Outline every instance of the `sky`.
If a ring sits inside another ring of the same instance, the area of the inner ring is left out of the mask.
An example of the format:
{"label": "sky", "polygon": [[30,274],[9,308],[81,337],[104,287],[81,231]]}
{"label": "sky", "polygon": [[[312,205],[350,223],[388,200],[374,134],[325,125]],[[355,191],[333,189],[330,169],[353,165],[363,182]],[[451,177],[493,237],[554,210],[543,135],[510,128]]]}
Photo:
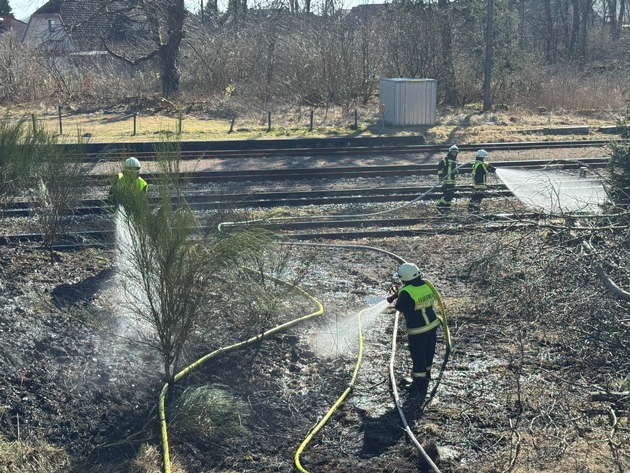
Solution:
{"label": "sky", "polygon": [[[26,22],[32,13],[33,13],[40,7],[45,4],[48,0],[9,0],[9,1],[14,17],[18,19]],[[376,1],[372,0],[344,0],[342,4],[349,6],[365,3],[384,3],[385,0],[380,0]],[[185,0],[185,3],[188,9],[192,11],[199,11],[200,5],[200,0]],[[221,11],[221,5],[224,1],[219,0],[219,8]]]}

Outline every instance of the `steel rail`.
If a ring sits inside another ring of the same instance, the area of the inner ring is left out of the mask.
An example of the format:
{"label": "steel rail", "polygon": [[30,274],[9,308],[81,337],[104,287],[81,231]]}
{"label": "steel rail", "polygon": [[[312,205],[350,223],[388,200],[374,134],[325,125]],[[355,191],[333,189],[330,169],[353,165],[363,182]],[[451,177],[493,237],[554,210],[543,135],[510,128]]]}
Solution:
{"label": "steel rail", "polygon": [[[537,214],[532,214],[513,216],[506,214],[490,215],[475,215],[475,221],[467,225],[463,224],[461,219],[454,219],[450,222],[443,217],[436,217],[430,226],[422,228],[404,228],[419,222],[427,224],[427,219],[379,219],[355,221],[330,222],[294,222],[276,223],[268,225],[271,230],[307,230],[311,229],[366,226],[366,228],[350,231],[308,232],[278,235],[284,239],[290,241],[321,240],[358,240],[364,238],[382,239],[396,237],[412,237],[420,235],[451,234],[461,234],[471,231],[478,231],[482,230],[488,232],[519,228],[528,228],[537,224],[532,221],[528,222],[519,220],[528,217],[544,217]],[[53,249],[62,250],[76,249],[92,246],[100,247],[113,245],[115,236],[113,229],[87,231],[67,232],[58,236],[57,242],[53,245]],[[0,245],[5,245],[31,243],[41,243],[45,236],[39,232],[28,234],[17,234],[0,236]],[[198,231],[203,232],[211,228],[201,226]],[[397,226],[403,228],[391,228]]]}
{"label": "steel rail", "polygon": [[[185,176],[184,181],[197,184],[217,182],[270,181],[332,178],[336,179],[361,177],[362,178],[397,176],[435,175],[437,163],[422,163],[409,165],[370,165],[315,167],[272,169],[205,171],[197,171],[189,173]],[[529,160],[507,161],[493,161],[492,166],[499,168],[513,167],[526,168],[548,168],[556,166],[565,169],[577,169],[583,166],[597,168],[606,166],[610,159],[603,157],[591,157],[589,158],[575,158],[563,160]],[[93,174],[87,179],[95,185],[105,185],[111,182],[113,176],[102,174]],[[153,180],[158,181],[163,176],[159,173],[143,173],[143,177],[149,181]],[[462,173],[472,168],[472,164],[467,164],[462,167]]]}
{"label": "steel rail", "polygon": [[[305,191],[285,191],[230,194],[207,194],[195,193],[186,195],[186,200],[191,209],[197,211],[233,208],[250,208],[295,207],[317,205],[331,205],[365,203],[383,203],[408,201],[428,190],[432,187],[397,187],[395,188],[369,188]],[[102,200],[96,199],[87,199],[80,202],[71,212],[75,215],[100,215],[113,213],[113,207]],[[37,211],[29,202],[14,202],[5,209],[3,213],[4,217],[22,217],[31,215]],[[513,194],[503,185],[490,186],[487,197],[509,197]],[[470,196],[473,191],[472,186],[457,186],[457,195],[462,198]],[[441,192],[437,190],[425,195],[421,200],[435,200],[441,196]],[[159,200],[151,198],[151,202],[155,205],[159,204]],[[172,201],[173,205],[177,205],[177,201]]]}
{"label": "steel rail", "polygon": [[[334,155],[366,155],[378,153],[405,154],[414,153],[445,153],[450,145],[424,144],[424,137],[417,137],[377,137],[263,140],[203,141],[173,143],[171,149],[159,150],[163,143],[155,142],[104,143],[93,143],[85,145],[63,145],[67,153],[82,153],[86,159],[93,160],[113,161],[130,154],[148,160],[154,159],[158,153],[176,153],[184,160],[217,157],[229,158],[281,156]],[[608,146],[613,140],[594,139],[596,140],[567,140],[475,143],[457,145],[461,151],[475,151],[481,148],[491,151],[497,151],[604,147]]]}

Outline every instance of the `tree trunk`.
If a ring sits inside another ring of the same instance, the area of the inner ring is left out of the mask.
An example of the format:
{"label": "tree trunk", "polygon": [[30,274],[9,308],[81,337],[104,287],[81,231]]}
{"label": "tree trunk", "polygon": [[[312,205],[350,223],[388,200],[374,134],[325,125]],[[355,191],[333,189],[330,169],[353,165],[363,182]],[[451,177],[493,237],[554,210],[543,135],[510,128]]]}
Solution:
{"label": "tree trunk", "polygon": [[545,59],[547,63],[553,63],[555,59],[555,44],[554,26],[553,19],[551,11],[551,0],[544,0],[544,8],[546,23],[546,32],[547,30],[545,49]]}
{"label": "tree trunk", "polygon": [[519,12],[518,16],[519,20],[518,27],[518,44],[519,48],[524,49],[525,45],[525,31],[526,19],[527,21],[526,15],[525,0],[520,0],[518,6],[518,12]]}
{"label": "tree trunk", "polygon": [[159,54],[162,73],[161,72],[162,93],[165,98],[169,98],[178,95],[180,76],[178,68],[178,60],[180,47],[183,36],[183,27],[185,16],[184,0],[170,0],[168,7],[168,12],[166,42],[161,45]]}
{"label": "tree trunk", "polygon": [[617,41],[621,38],[621,33],[623,22],[625,10],[625,0],[620,0],[619,5],[619,11],[616,23],[616,29],[613,36],[613,39]]}
{"label": "tree trunk", "polygon": [[493,3],[494,0],[487,0],[486,36],[486,50],[484,66],[483,104],[483,112],[489,112],[492,106],[491,92],[492,70],[493,58],[494,38]]}
{"label": "tree trunk", "polygon": [[458,100],[455,76],[455,71],[452,56],[452,36],[449,18],[449,4],[448,0],[438,0],[438,6],[440,22],[442,49],[442,58],[443,82],[445,102],[448,105],[457,105]]}
{"label": "tree trunk", "polygon": [[594,2],[591,0],[583,0],[582,5],[581,18],[579,40],[578,46],[579,48],[578,50],[580,57],[586,57],[587,50],[588,30],[588,23]]}
{"label": "tree trunk", "polygon": [[603,16],[604,18],[609,17],[609,24],[611,36],[614,40],[616,34],[617,26],[617,0],[606,0],[603,4],[604,9]]}
{"label": "tree trunk", "polygon": [[579,39],[580,31],[580,20],[582,12],[580,6],[580,0],[572,0],[572,8],[573,12],[572,21],[572,26],[571,30],[569,47],[570,57],[574,58],[578,56],[578,52],[579,48],[578,46],[580,38]]}

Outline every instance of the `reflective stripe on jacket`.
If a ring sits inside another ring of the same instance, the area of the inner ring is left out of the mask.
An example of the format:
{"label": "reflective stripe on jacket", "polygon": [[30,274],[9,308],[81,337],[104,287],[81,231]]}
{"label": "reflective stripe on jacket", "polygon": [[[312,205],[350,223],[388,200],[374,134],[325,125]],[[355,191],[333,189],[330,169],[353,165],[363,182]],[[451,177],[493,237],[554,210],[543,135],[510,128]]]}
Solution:
{"label": "reflective stripe on jacket", "polygon": [[487,182],[488,168],[483,161],[476,161],[473,166],[472,172],[473,184],[474,189],[487,189]]}
{"label": "reflective stripe on jacket", "polygon": [[[144,179],[138,176],[135,180],[135,182],[130,184],[136,186],[138,190],[142,191],[146,191],[148,187],[148,185]],[[121,171],[118,175],[119,183],[119,185],[126,185],[130,182],[129,181],[125,175]]]}
{"label": "reflective stripe on jacket", "polygon": [[455,184],[456,180],[456,176],[458,172],[456,169],[457,163],[456,157],[452,156],[450,154],[446,156],[438,163],[437,174],[444,184]]}
{"label": "reflective stripe on jacket", "polygon": [[433,309],[433,304],[435,300],[435,295],[428,285],[423,282],[419,285],[408,284],[402,287],[399,292],[399,301],[401,293],[406,292],[415,303],[413,311],[403,311],[406,321],[408,335],[414,335],[427,332],[439,325],[440,321],[437,317]]}

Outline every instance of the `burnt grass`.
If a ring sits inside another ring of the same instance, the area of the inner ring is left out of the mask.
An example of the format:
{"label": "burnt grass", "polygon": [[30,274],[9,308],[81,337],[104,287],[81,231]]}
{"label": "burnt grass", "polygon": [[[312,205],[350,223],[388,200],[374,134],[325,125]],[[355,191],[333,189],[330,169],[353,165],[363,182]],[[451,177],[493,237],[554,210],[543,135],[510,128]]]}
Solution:
{"label": "burnt grass", "polygon": [[[434,371],[441,376],[423,410],[401,392],[409,425],[442,472],[616,472],[630,471],[628,413],[626,400],[592,401],[593,393],[628,391],[628,303],[617,299],[596,280],[594,263],[579,253],[574,229],[507,228],[491,234],[479,220],[465,233],[452,231],[472,221],[463,211],[434,224],[443,230],[424,237],[351,242],[385,249],[419,264],[444,298],[454,343],[445,365],[444,341],[440,331]],[[160,471],[160,455],[138,458],[149,447],[159,453],[161,444],[156,405],[163,381],[155,354],[118,333],[115,250],[89,248],[56,254],[52,264],[47,253],[30,245],[0,246],[0,430],[5,441],[44,442],[64,450],[71,458],[71,465],[55,471],[97,472]],[[284,248],[296,262],[315,252],[315,263],[300,285],[325,305],[324,315],[264,340],[216,358],[178,383],[167,402],[167,416],[187,388],[218,386],[248,406],[249,414],[241,420],[248,434],[215,436],[194,435],[173,423],[169,438],[174,472],[295,472],[294,455],[303,440],[348,386],[356,358],[356,324],[351,322],[359,311],[385,298],[397,262],[373,250]],[[390,307],[378,316],[371,315],[363,326],[364,354],[356,385],[344,403],[304,449],[299,461],[307,471],[328,473],[362,471],[393,472],[431,471],[404,432],[390,393],[388,370],[394,315]],[[222,306],[210,309],[218,315],[199,329],[185,354],[189,363],[211,351],[251,336],[251,321],[258,315],[228,296]],[[316,310],[294,293],[257,324],[266,328]],[[402,320],[395,366],[398,379],[407,374],[410,367]],[[332,340],[337,349],[333,354],[320,352],[314,340]],[[37,466],[21,470],[16,463],[2,466],[8,471],[37,471]],[[627,272],[613,273],[627,287]]]}

